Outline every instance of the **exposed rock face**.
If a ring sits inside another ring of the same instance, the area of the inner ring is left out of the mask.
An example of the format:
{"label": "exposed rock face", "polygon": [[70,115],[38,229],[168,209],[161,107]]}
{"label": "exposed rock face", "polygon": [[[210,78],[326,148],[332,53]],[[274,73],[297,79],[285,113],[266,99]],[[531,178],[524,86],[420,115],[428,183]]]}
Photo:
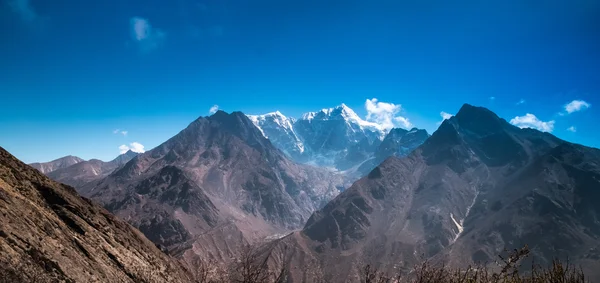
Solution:
{"label": "exposed rock face", "polygon": [[118,168],[122,166],[138,154],[128,150],[126,153],[120,155],[113,160],[108,162],[106,162],[96,159],[92,159],[88,161],[83,161],[67,167],[55,170],[46,174],[48,176],[53,180],[76,187],[80,187],[92,181],[102,179]]}
{"label": "exposed rock face", "polygon": [[409,155],[412,151],[425,142],[429,136],[426,130],[414,128],[409,131],[401,128],[393,128],[386,136],[375,152],[375,156],[378,165],[390,156],[403,157]]}
{"label": "exposed rock face", "polygon": [[11,282],[190,282],[188,275],[179,264],[162,252],[138,231],[122,220],[115,217],[99,206],[78,195],[73,188],[53,181],[36,170],[22,163],[0,147],[0,277]]}
{"label": "exposed rock face", "polygon": [[600,279],[600,275],[592,266],[600,264],[600,207],[591,204],[600,196],[600,150],[564,142],[548,133],[514,127],[487,109],[464,105],[456,116],[443,122],[439,129],[421,146],[406,158],[389,158],[323,208],[312,215],[302,232],[280,239],[279,244],[289,246],[304,258],[316,258],[322,263],[329,279],[341,282],[356,274],[356,268],[369,262],[389,271],[409,270],[420,256],[447,262],[455,266],[463,266],[473,261],[483,262],[494,260],[503,249],[511,249],[529,245],[537,263],[546,264],[554,257],[569,259],[582,266],[591,278]]}
{"label": "exposed rock face", "polygon": [[253,122],[270,141],[295,161],[316,166],[334,168],[354,180],[361,177],[388,157],[393,156],[405,156],[421,144],[428,136],[427,131],[415,129],[410,130],[398,129],[386,130],[381,125],[363,120],[350,108],[343,104],[337,107],[304,114],[300,119],[296,120],[288,118],[278,111],[262,115],[248,115]]}
{"label": "exposed rock face", "polygon": [[414,150],[426,141],[429,136],[426,130],[414,128],[409,131],[401,128],[393,128],[387,135],[375,151],[373,157],[359,165],[352,174],[358,177],[366,176],[369,172],[388,158],[393,156],[398,157],[404,157],[410,154]]}
{"label": "exposed rock face", "polygon": [[314,211],[338,194],[343,185],[342,177],[330,171],[293,163],[271,144],[246,116],[238,111],[230,114],[220,111],[211,116],[199,118],[178,134],[161,145],[134,158],[124,166],[103,179],[81,187],[79,192],[100,202],[108,209],[140,229],[148,238],[178,254],[195,254],[225,261],[237,252],[242,244],[301,227]]}
{"label": "exposed rock face", "polygon": [[52,172],[59,169],[65,168],[70,166],[85,161],[78,157],[69,155],[52,161],[40,163],[34,163],[28,164],[31,166],[45,174]]}

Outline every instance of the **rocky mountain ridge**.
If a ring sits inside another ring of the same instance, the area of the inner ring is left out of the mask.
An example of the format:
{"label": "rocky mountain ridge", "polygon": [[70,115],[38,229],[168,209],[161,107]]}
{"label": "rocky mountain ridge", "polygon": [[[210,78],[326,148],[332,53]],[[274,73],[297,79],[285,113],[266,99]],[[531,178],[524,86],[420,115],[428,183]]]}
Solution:
{"label": "rocky mountain ridge", "polygon": [[56,170],[68,167],[70,166],[84,161],[84,160],[78,157],[69,155],[69,156],[62,157],[48,162],[39,162],[28,164],[38,170],[44,174],[47,174]]}
{"label": "rocky mountain ridge", "polygon": [[358,270],[367,263],[388,271],[409,271],[414,263],[427,259],[461,267],[473,262],[491,262],[505,249],[519,248],[528,244],[537,263],[547,265],[555,257],[581,265],[588,276],[598,279],[600,275],[594,267],[599,264],[600,210],[590,202],[600,194],[600,150],[565,142],[548,133],[514,127],[485,108],[464,105],[456,116],[444,121],[438,130],[409,156],[402,158],[389,158],[321,209],[313,214],[301,232],[297,232],[279,240],[277,244],[294,253],[294,264],[305,264],[308,259],[320,262],[332,282],[342,282],[358,276]]}
{"label": "rocky mountain ridge", "polygon": [[240,112],[226,113],[220,110],[212,116],[199,118],[175,136],[153,149],[137,156],[125,165],[104,178],[80,187],[79,192],[101,203],[109,210],[141,230],[147,237],[171,252],[185,258],[197,256],[226,262],[246,244],[302,227],[313,211],[321,207],[344,188],[343,176],[334,172],[292,162],[266,138],[250,119]]}
{"label": "rocky mountain ridge", "polygon": [[62,168],[46,173],[50,178],[59,182],[76,187],[82,186],[92,181],[102,179],[135,157],[138,154],[130,150],[107,162],[96,159],[92,159],[87,161],[82,161],[67,167]]}

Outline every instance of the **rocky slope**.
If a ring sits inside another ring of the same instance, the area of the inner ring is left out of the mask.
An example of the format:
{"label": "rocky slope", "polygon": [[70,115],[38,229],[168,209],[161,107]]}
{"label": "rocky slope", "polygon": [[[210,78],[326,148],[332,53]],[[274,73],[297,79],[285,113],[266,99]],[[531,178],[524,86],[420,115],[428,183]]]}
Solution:
{"label": "rocky slope", "polygon": [[199,118],[178,134],[159,146],[134,158],[124,166],[103,179],[79,188],[81,193],[98,201],[111,211],[137,227],[150,239],[168,249],[173,253],[186,257],[194,255],[225,261],[235,254],[243,244],[260,240],[273,235],[302,227],[313,211],[319,208],[336,195],[343,186],[342,176],[328,171],[294,163],[287,159],[284,154],[273,146],[244,114],[237,112],[229,114],[219,111],[212,116]]}
{"label": "rocky slope", "polygon": [[464,105],[455,117],[445,121],[431,137],[408,157],[388,159],[337,197],[322,209],[313,214],[302,231],[278,240],[278,245],[286,246],[295,254],[294,259],[298,265],[309,259],[317,260],[325,269],[328,279],[340,282],[357,275],[357,268],[368,262],[391,272],[408,271],[414,263],[424,258],[446,262],[454,266],[464,266],[472,262],[489,262],[505,249],[519,248],[526,244],[531,248],[537,263],[546,264],[554,257],[564,259],[568,256],[571,261],[581,265],[591,278],[600,279],[600,274],[592,267],[600,264],[600,207],[592,204],[600,193],[600,151],[563,141],[549,134],[530,129],[520,129],[511,125],[487,109]]}
{"label": "rocky slope", "polygon": [[65,168],[70,166],[85,161],[78,157],[69,155],[52,161],[39,163],[34,163],[28,164],[38,170],[44,174],[52,172],[59,169]]}
{"label": "rocky slope", "polygon": [[126,163],[138,154],[132,151],[128,151],[122,154],[110,161],[106,162],[96,159],[92,159],[88,161],[82,161],[67,167],[58,169],[45,174],[56,181],[76,187],[82,186],[92,181],[102,179],[112,172]]}
{"label": "rocky slope", "polygon": [[78,195],[73,188],[53,181],[31,167],[24,164],[0,147],[0,278],[6,282],[190,282],[187,273],[174,261],[157,248],[138,231],[122,220],[118,219],[99,206]]}
{"label": "rocky slope", "polygon": [[393,128],[385,137],[381,143],[374,152],[373,156],[366,161],[355,167],[353,172],[347,172],[351,175],[359,177],[366,176],[369,172],[388,158],[393,156],[396,157],[404,157],[408,155],[426,141],[429,136],[426,130],[414,128],[409,131],[401,128]]}

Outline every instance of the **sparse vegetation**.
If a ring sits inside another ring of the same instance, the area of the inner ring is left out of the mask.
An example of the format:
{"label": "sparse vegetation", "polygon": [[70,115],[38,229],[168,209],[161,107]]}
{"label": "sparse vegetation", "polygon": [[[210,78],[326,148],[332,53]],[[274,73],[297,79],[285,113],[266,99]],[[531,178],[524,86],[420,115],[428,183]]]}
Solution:
{"label": "sparse vegetation", "polygon": [[[581,283],[588,282],[582,270],[577,268],[566,262],[556,260],[549,266],[545,268],[534,264],[528,272],[523,272],[521,263],[529,254],[529,249],[525,247],[508,253],[506,257],[499,256],[498,269],[483,265],[476,265],[463,269],[455,269],[444,266],[437,266],[428,261],[416,265],[409,274],[388,274],[370,265],[366,265],[360,272],[360,282],[369,283],[397,283],[401,282],[422,283],[566,283]],[[285,250],[277,252],[271,251],[267,256],[257,248],[246,246],[235,260],[227,267],[222,267],[215,262],[203,260],[197,260],[192,263],[194,267],[194,283],[280,283],[289,282],[289,259]],[[57,282],[57,278],[53,274],[46,271],[41,263],[32,261],[30,265],[22,262],[14,266],[3,263],[0,267],[0,283],[34,282],[38,283]],[[309,273],[322,274],[320,269],[315,265],[302,271]],[[305,282],[327,282],[320,277],[316,279],[304,279]],[[159,282],[149,279],[139,279],[139,282]]]}
{"label": "sparse vegetation", "polygon": [[501,260],[497,262],[499,266],[499,271],[495,272],[488,266],[481,264],[469,267],[465,269],[454,269],[443,266],[436,266],[427,261],[416,266],[410,274],[406,275],[389,275],[369,265],[363,269],[362,277],[363,283],[394,283],[401,282],[424,283],[581,283],[588,282],[582,270],[574,267],[567,262],[562,262],[557,260],[553,261],[552,265],[546,268],[533,264],[529,272],[523,272],[521,264],[522,260],[529,255],[529,249],[525,246],[524,248],[512,251],[507,257],[498,256]]}
{"label": "sparse vegetation", "polygon": [[[362,269],[360,282],[369,283],[397,283],[401,282],[422,283],[550,283],[582,283],[587,282],[582,270],[574,267],[567,262],[554,261],[551,266],[545,268],[534,264],[529,271],[523,273],[521,263],[529,254],[529,249],[525,247],[508,253],[506,257],[499,256],[498,266],[497,270],[482,264],[469,267],[465,269],[455,269],[444,266],[437,266],[428,261],[416,265],[409,274],[388,274],[368,264]],[[287,274],[289,270],[285,262],[279,263],[276,269],[269,269],[269,257],[262,257],[256,248],[247,247],[227,271],[214,272],[214,268],[204,264],[197,265],[199,277],[196,282],[201,283],[219,283],[223,282],[252,283],[264,282],[269,283],[277,283],[288,282]],[[303,270],[308,273],[313,272],[318,267],[312,266]],[[328,282],[319,277],[318,282]],[[307,281],[305,278],[303,282],[316,282],[311,279]],[[220,278],[213,277],[220,274]]]}

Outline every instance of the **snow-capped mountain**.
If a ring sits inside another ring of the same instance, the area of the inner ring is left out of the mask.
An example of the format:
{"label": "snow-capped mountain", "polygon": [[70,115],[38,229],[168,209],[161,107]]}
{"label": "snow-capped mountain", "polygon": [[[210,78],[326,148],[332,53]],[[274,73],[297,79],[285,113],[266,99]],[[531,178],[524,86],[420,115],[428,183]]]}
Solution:
{"label": "snow-capped mountain", "polygon": [[[247,115],[250,119],[273,144],[297,162],[326,167],[332,167],[341,171],[356,172],[359,167],[364,168],[366,161],[374,161],[376,152],[380,151],[380,145],[389,132],[378,124],[364,120],[344,103],[336,107],[313,112],[304,113],[299,120],[287,117],[278,111],[262,115]],[[424,139],[415,139],[416,146],[406,144],[405,148],[410,151],[420,144]],[[410,132],[402,129],[396,129],[405,133]],[[378,164],[366,166],[372,168]]]}
{"label": "snow-capped mountain", "polygon": [[377,124],[363,120],[350,108],[343,104],[337,107],[326,109],[316,112],[305,113],[301,118],[294,123],[295,132],[302,138],[306,150],[305,159],[299,161],[321,166],[333,167],[341,170],[345,170],[352,167],[368,158],[381,142],[385,134],[381,127]]}
{"label": "snow-capped mountain", "polygon": [[349,107],[342,103],[341,105],[334,108],[323,109],[317,112],[310,112],[303,114],[301,120],[311,121],[316,120],[324,121],[333,120],[342,120],[354,131],[365,131],[379,133],[382,140],[385,135],[385,130],[383,130],[382,126],[376,123],[366,121],[362,119]]}
{"label": "snow-capped mountain", "polygon": [[294,159],[300,158],[304,151],[304,145],[294,130],[293,124],[295,120],[285,117],[281,112],[278,111],[274,112],[261,115],[247,115],[250,120],[257,126],[264,136],[270,140],[272,144]]}

